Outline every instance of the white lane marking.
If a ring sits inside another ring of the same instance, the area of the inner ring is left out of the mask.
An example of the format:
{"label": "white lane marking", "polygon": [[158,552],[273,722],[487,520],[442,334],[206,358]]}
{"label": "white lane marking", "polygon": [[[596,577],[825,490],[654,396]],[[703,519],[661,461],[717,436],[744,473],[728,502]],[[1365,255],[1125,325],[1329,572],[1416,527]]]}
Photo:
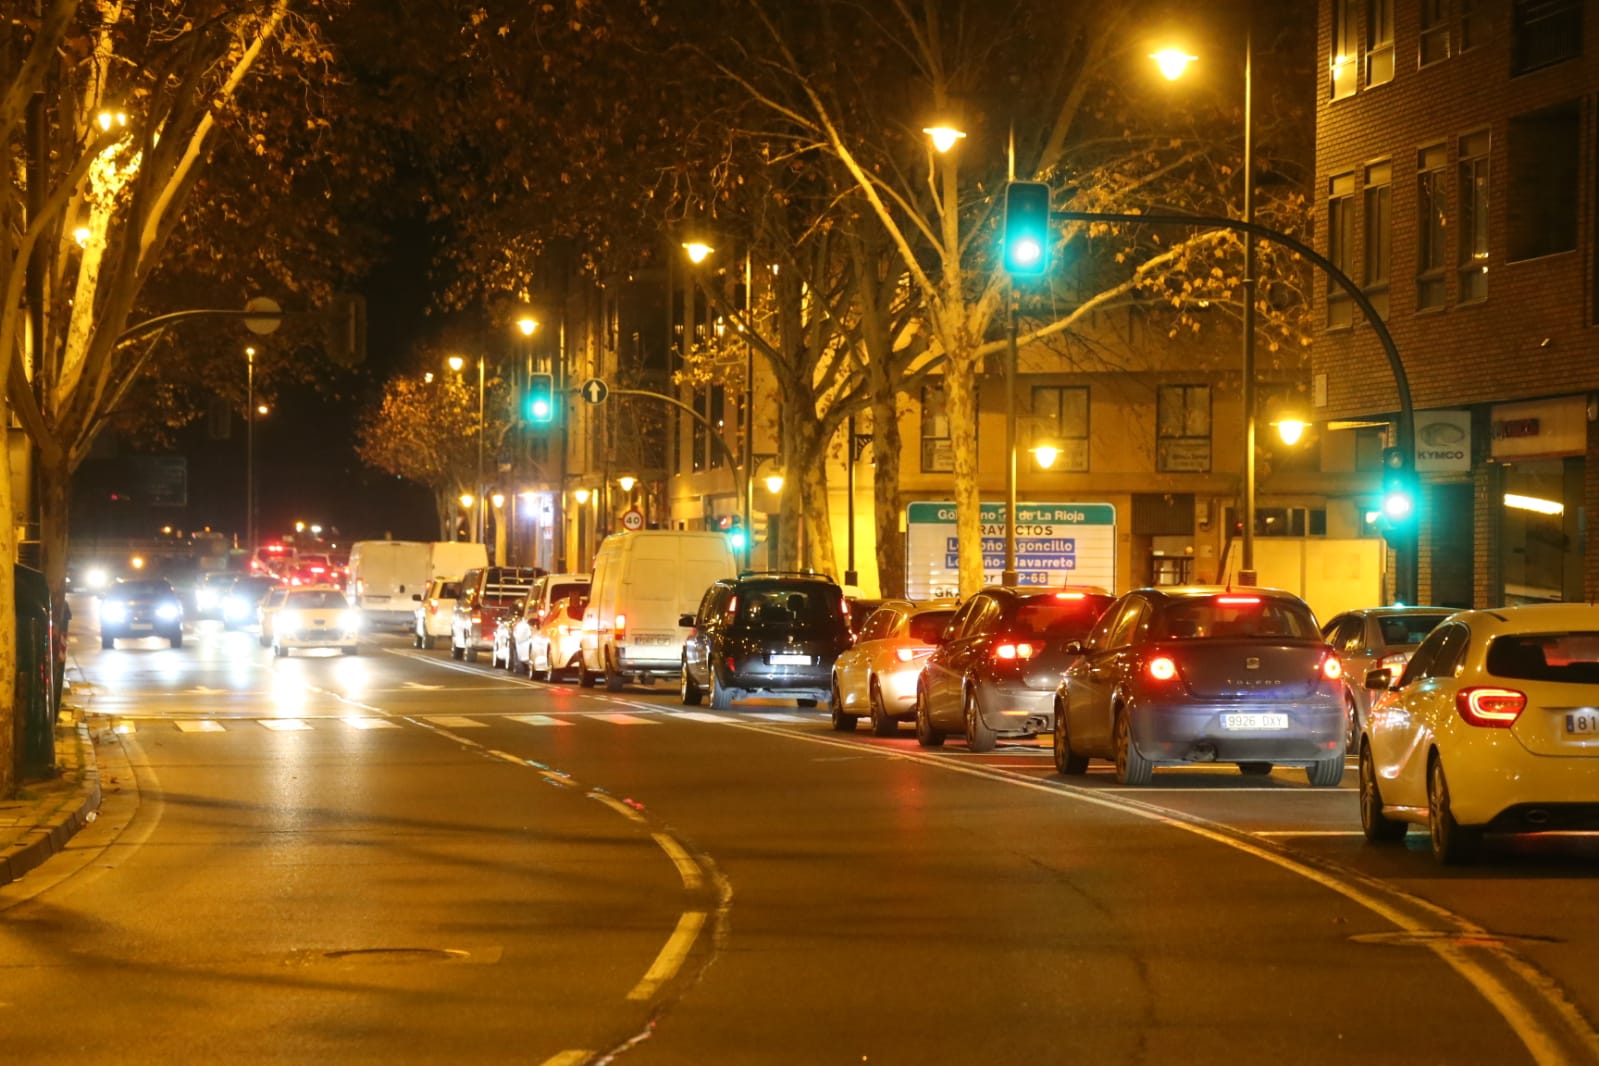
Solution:
{"label": "white lane marking", "polygon": [[800,715],[781,712],[747,712],[749,718],[758,721],[767,721],[798,722],[810,721],[812,719]]}
{"label": "white lane marking", "polygon": [[412,681],[406,681],[402,683],[402,688],[414,690],[431,691],[441,690],[446,686],[440,685],[428,684]]}
{"label": "white lane marking", "polygon": [[303,720],[295,718],[285,719],[257,719],[258,723],[266,729],[274,731],[298,731],[311,730],[311,726]]}
{"label": "white lane marking", "polygon": [[528,714],[508,716],[508,720],[534,726],[569,726],[574,723],[544,714]]}
{"label": "white lane marking", "polygon": [[1347,798],[1353,794],[1349,791],[1333,788],[1297,788],[1269,787],[1264,784],[1253,786],[1179,787],[1150,786],[1140,787],[1109,786],[1093,789],[1097,792],[1121,794],[1163,795],[1168,794],[1212,794],[1245,793],[1278,796],[1294,795],[1303,796],[1343,796]]}
{"label": "white lane marking", "polygon": [[653,839],[672,860],[678,869],[686,890],[693,891],[700,889],[703,882],[702,873],[698,865],[678,841],[669,834],[657,832],[652,834]]}
{"label": "white lane marking", "polygon": [[653,725],[660,724],[658,721],[624,713],[603,713],[590,715],[588,717],[621,725]]}
{"label": "white lane marking", "polygon": [[179,731],[187,733],[216,732],[224,732],[225,728],[221,723],[210,719],[194,721],[179,720],[174,723]]}
{"label": "white lane marking", "polygon": [[689,911],[682,914],[673,933],[641,981],[625,997],[632,1002],[651,999],[661,986],[675,975],[685,960],[706,918],[706,913],[699,911]]}
{"label": "white lane marking", "polygon": [[341,719],[346,724],[358,730],[395,729],[400,728],[397,723],[386,718],[358,715],[348,715]]}
{"label": "white lane marking", "polygon": [[433,724],[447,728],[486,728],[486,723],[481,721],[463,716],[449,715],[422,715],[422,719]]}
{"label": "white lane marking", "polygon": [[1356,830],[1261,830],[1249,832],[1253,836],[1265,838],[1292,837],[1360,837],[1364,835],[1362,831]]}
{"label": "white lane marking", "polygon": [[735,718],[706,712],[684,711],[670,712],[672,717],[707,723],[734,723],[740,720]]}
{"label": "white lane marking", "polygon": [[590,1058],[592,1051],[572,1049],[560,1052],[544,1061],[540,1066],[580,1066]]}

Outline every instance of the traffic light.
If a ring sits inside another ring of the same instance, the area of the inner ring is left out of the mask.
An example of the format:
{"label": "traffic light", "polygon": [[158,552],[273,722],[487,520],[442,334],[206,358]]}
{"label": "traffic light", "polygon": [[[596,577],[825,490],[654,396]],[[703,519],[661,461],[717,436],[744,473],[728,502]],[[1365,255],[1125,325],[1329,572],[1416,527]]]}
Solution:
{"label": "traffic light", "polygon": [[1044,182],[1011,181],[1006,186],[1004,203],[1003,260],[1005,270],[1013,276],[1036,276],[1044,273],[1048,267],[1050,237],[1050,186]]}
{"label": "traffic light", "polygon": [[1405,467],[1403,451],[1398,448],[1385,448],[1383,454],[1383,476],[1381,506],[1381,518],[1385,534],[1390,538],[1407,536],[1414,531],[1416,520],[1417,486],[1414,472]]}
{"label": "traffic light", "polygon": [[553,375],[548,373],[531,373],[529,377],[528,385],[523,404],[523,415],[526,422],[533,425],[549,425],[554,423],[556,416]]}
{"label": "traffic light", "polygon": [[730,547],[736,552],[742,552],[748,542],[747,533],[742,524],[741,516],[735,515],[722,515],[718,521],[718,526],[727,535]]}

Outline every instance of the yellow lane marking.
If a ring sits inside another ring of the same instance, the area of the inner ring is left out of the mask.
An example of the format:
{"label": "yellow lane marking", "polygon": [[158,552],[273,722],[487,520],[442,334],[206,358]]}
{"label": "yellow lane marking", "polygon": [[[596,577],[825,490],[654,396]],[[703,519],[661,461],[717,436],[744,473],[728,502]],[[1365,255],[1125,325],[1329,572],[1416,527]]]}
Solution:
{"label": "yellow lane marking", "polygon": [[703,882],[702,874],[699,866],[677,840],[669,834],[656,832],[652,834],[654,840],[671,859],[677,867],[686,889],[692,891],[699,889]]}
{"label": "yellow lane marking", "polygon": [[543,1062],[540,1066],[579,1066],[587,1061],[593,1053],[587,1050],[574,1050],[561,1051]]}
{"label": "yellow lane marking", "polygon": [[640,813],[621,801],[602,793],[590,792],[589,797],[606,805],[630,820],[640,824],[645,824],[646,820]]}
{"label": "yellow lane marking", "polygon": [[639,1001],[651,999],[659,988],[675,975],[685,960],[706,918],[706,913],[698,911],[690,911],[682,914],[673,933],[643,978],[627,995],[629,1001]]}

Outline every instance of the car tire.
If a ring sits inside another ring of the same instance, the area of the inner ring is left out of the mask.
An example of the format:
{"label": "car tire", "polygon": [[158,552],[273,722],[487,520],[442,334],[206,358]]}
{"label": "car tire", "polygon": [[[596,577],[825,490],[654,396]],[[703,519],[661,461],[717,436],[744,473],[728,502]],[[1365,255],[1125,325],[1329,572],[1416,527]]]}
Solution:
{"label": "car tire", "polygon": [[1337,787],[1342,781],[1345,769],[1345,758],[1342,752],[1334,756],[1313,762],[1305,769],[1310,786],[1317,787]]}
{"label": "car tire", "polygon": [[604,681],[605,689],[609,692],[616,693],[624,691],[626,681],[625,676],[619,672],[611,658],[607,655],[604,666]]}
{"label": "car tire", "polygon": [[1054,715],[1053,754],[1054,765],[1057,773],[1063,776],[1079,776],[1085,774],[1089,764],[1089,757],[1075,752],[1071,748],[1067,722],[1064,708],[1057,704]]}
{"label": "car tire", "polygon": [[580,687],[590,689],[595,687],[599,679],[599,675],[592,672],[587,669],[586,664],[580,661],[578,668],[578,679]]}
{"label": "car tire", "polygon": [[1480,830],[1461,826],[1455,819],[1450,806],[1448,786],[1441,759],[1435,752],[1428,766],[1428,800],[1431,847],[1435,859],[1442,865],[1462,865],[1474,860],[1479,849],[1481,837]]}
{"label": "car tire", "polygon": [[1274,768],[1274,763],[1263,761],[1249,761],[1236,764],[1240,773],[1245,776],[1269,776]]}
{"label": "car tire", "polygon": [[681,703],[686,706],[699,706],[702,702],[704,694],[697,684],[691,679],[685,659],[682,665],[680,696]]}
{"label": "car tire", "polygon": [[1353,696],[1346,693],[1345,709],[1346,713],[1346,735],[1345,754],[1355,754],[1359,750],[1360,726],[1357,706]]}
{"label": "car tire", "polygon": [[342,650],[343,654],[347,656],[355,656],[359,654],[359,645],[347,645]]}
{"label": "car tire", "polygon": [[468,663],[477,663],[479,652],[474,642],[468,642],[462,649],[462,656],[464,661]]}
{"label": "car tire", "polygon": [[935,748],[943,745],[945,738],[944,732],[935,727],[931,720],[925,690],[918,686],[915,704],[915,717],[916,735],[919,746],[926,748]]}
{"label": "car tire", "polygon": [[272,651],[275,658],[281,658],[286,657],[288,653],[288,649],[275,643],[273,644]]}
{"label": "car tire", "polygon": [[179,649],[183,647],[184,639],[182,632],[177,632],[168,637],[170,647],[174,649]]}
{"label": "car tire", "polygon": [[713,665],[709,672],[709,697],[710,705],[713,709],[721,711],[732,710],[732,691],[720,682],[716,669]]}
{"label": "car tire", "polygon": [[967,690],[964,706],[965,732],[967,746],[970,751],[978,753],[986,753],[994,750],[997,742],[993,730],[984,722],[976,694],[974,690]]}
{"label": "car tire", "polygon": [[869,681],[869,710],[873,736],[890,737],[898,734],[899,722],[888,714],[883,701],[879,682],[875,676]]}
{"label": "car tire", "polygon": [[859,716],[844,713],[842,700],[835,677],[830,687],[829,706],[831,725],[833,731],[846,733],[855,731]]}
{"label": "car tire", "polygon": [[462,661],[465,657],[465,649],[456,644],[452,633],[451,650],[451,658],[457,661]]}
{"label": "car tire", "polygon": [[115,644],[115,637],[102,634],[101,639],[101,644],[102,650],[110,650],[114,648]]}
{"label": "car tire", "polygon": [[1124,786],[1144,786],[1152,783],[1153,765],[1139,753],[1131,736],[1128,709],[1124,706],[1116,708],[1114,728],[1115,772],[1118,783]]}
{"label": "car tire", "polygon": [[1373,843],[1393,843],[1404,839],[1409,827],[1407,823],[1387,817],[1383,812],[1383,803],[1372,757],[1368,745],[1363,744],[1360,751],[1359,770],[1359,798],[1362,829],[1366,840]]}

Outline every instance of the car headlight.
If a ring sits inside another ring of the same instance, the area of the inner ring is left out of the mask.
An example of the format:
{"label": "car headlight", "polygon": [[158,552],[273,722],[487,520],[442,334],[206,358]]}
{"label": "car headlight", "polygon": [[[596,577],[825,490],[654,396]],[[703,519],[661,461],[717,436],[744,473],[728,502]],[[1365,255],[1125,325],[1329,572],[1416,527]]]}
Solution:
{"label": "car headlight", "polygon": [[359,629],[360,621],[360,616],[358,612],[347,610],[340,613],[338,617],[340,627],[346,632],[354,632]]}
{"label": "car headlight", "polygon": [[301,627],[302,617],[298,611],[280,610],[274,619],[273,627],[275,631],[296,631]]}
{"label": "car headlight", "polygon": [[163,602],[157,606],[156,611],[157,618],[163,621],[173,621],[181,618],[181,609],[178,604],[170,602]]}
{"label": "car headlight", "polygon": [[109,583],[109,574],[104,568],[96,567],[88,570],[84,576],[85,584],[91,589],[97,590],[105,588]]}
{"label": "car headlight", "polygon": [[209,608],[214,602],[216,598],[215,592],[211,590],[202,588],[196,591],[196,603],[199,608]]}
{"label": "car headlight", "polygon": [[127,619],[128,613],[126,604],[109,600],[101,605],[101,616],[104,621],[115,623],[121,623]]}

